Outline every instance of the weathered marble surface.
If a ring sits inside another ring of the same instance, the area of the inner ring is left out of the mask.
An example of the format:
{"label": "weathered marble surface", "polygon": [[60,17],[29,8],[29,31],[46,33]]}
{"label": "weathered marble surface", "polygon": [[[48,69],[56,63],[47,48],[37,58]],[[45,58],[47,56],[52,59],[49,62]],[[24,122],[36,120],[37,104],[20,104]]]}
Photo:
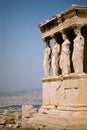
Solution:
{"label": "weathered marble surface", "polygon": [[61,54],[60,59],[60,67],[62,71],[62,75],[65,75],[70,74],[71,70],[70,69],[70,42],[66,35],[66,34],[63,33],[62,35],[64,42],[62,44]]}
{"label": "weathered marble surface", "polygon": [[44,40],[44,44],[45,48],[44,53],[43,62],[44,72],[45,74],[44,73],[45,77],[50,76],[50,72],[51,64],[51,48],[48,40]]}
{"label": "weathered marble surface", "polygon": [[82,27],[78,26],[74,28],[74,33],[75,31],[76,36],[74,40],[74,42],[73,55],[72,57],[73,65],[75,73],[83,73],[84,69],[83,71],[83,67],[84,53],[84,38],[81,33],[81,28]]}
{"label": "weathered marble surface", "polygon": [[52,49],[52,66],[53,72],[53,76],[58,76],[60,72],[59,71],[60,66],[59,68],[60,53],[60,46],[57,42],[55,37],[54,39],[53,37],[54,45]]}

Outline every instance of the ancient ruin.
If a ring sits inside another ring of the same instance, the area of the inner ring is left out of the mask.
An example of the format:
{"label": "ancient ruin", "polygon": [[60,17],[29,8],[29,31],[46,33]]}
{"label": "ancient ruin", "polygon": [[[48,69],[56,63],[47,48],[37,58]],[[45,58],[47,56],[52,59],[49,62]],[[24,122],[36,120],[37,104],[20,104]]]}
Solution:
{"label": "ancient ruin", "polygon": [[[68,130],[75,129],[87,129],[87,6],[77,6],[75,5],[70,7],[70,8],[59,14],[54,15],[49,19],[42,23],[38,25],[42,33],[42,38],[45,46],[43,60],[44,76],[42,80],[43,94],[43,101],[42,105],[37,113],[33,113],[31,117],[23,119],[23,126],[25,123],[25,126],[30,126],[39,129],[61,130],[68,129]],[[54,45],[52,46],[50,41],[52,41],[53,39]]]}

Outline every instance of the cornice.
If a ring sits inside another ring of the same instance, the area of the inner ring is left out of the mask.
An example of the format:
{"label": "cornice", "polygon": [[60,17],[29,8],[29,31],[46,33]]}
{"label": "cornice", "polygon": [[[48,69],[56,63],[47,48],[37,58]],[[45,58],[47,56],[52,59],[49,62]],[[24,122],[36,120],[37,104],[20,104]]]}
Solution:
{"label": "cornice", "polygon": [[50,30],[55,27],[66,21],[68,19],[75,17],[75,16],[83,18],[83,17],[87,17],[87,6],[80,6],[72,5],[69,9],[65,10],[65,11],[58,14],[54,15],[49,19],[45,21],[38,25],[38,26],[40,29],[42,33],[43,33]]}

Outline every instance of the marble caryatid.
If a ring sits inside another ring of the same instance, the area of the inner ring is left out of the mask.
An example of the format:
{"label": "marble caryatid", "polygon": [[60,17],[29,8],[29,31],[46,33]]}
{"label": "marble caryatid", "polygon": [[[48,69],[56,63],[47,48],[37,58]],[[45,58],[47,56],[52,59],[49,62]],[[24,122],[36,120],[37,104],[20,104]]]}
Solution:
{"label": "marble caryatid", "polygon": [[45,47],[43,61],[43,65],[45,76],[46,77],[50,76],[50,72],[51,64],[51,52],[52,50],[50,46],[48,38],[47,41],[45,38],[44,43],[44,45]]}
{"label": "marble caryatid", "polygon": [[58,76],[59,74],[59,62],[60,50],[60,46],[57,42],[55,37],[54,39],[53,37],[54,45],[52,49],[52,66],[53,72],[53,76]]}
{"label": "marble caryatid", "polygon": [[60,67],[62,71],[62,75],[65,75],[70,74],[71,70],[70,69],[70,42],[66,34],[64,33],[62,33],[62,37],[64,41],[62,44],[61,54],[60,59]]}
{"label": "marble caryatid", "polygon": [[84,57],[83,59],[84,47],[84,38],[81,33],[81,26],[78,26],[74,28],[74,31],[76,36],[74,40],[73,53],[72,58],[73,66],[75,73],[83,73],[83,61]]}

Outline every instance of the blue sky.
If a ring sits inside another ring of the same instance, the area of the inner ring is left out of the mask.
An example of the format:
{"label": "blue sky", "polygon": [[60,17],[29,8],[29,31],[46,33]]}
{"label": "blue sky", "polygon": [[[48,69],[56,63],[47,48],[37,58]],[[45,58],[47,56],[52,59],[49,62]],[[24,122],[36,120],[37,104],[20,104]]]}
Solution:
{"label": "blue sky", "polygon": [[42,88],[42,85],[41,80],[43,76],[43,62],[42,64],[43,59],[43,55],[44,47],[43,42],[41,38],[41,33],[37,25],[44,21],[48,19],[53,15],[61,12],[71,7],[72,4],[82,5],[87,6],[87,0],[0,0],[0,92],[12,91],[25,90],[35,89]]}

